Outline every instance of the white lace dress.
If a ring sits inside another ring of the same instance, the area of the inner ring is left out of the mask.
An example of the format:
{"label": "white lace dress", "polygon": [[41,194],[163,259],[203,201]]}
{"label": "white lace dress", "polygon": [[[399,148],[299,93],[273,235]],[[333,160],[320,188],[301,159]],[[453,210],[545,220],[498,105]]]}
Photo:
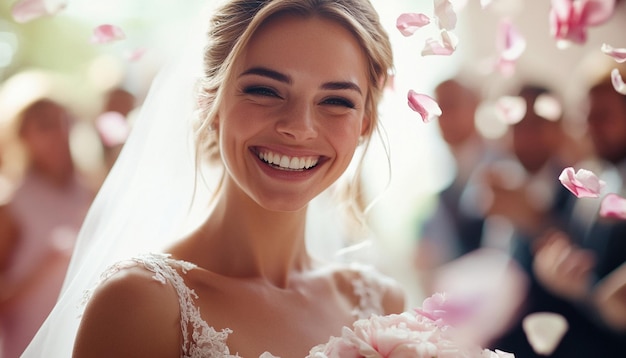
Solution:
{"label": "white lace dress", "polygon": [[[217,330],[210,326],[202,318],[198,309],[193,302],[198,298],[197,294],[185,284],[183,277],[176,268],[180,268],[183,275],[197,266],[193,263],[172,259],[166,254],[149,254],[116,264],[107,270],[101,279],[105,280],[120,270],[139,264],[154,274],[153,278],[164,284],[170,283],[177,292],[180,307],[181,319],[180,323],[183,340],[181,358],[241,358],[240,356],[231,354],[226,342],[233,330],[227,329]],[[354,307],[353,313],[355,320],[362,318],[367,318],[372,314],[383,314],[382,301],[382,296],[384,281],[389,280],[370,266],[353,264],[349,267],[358,272],[358,279],[353,280],[353,289],[359,300],[358,306]],[[258,358],[279,358],[269,353],[265,353]]]}

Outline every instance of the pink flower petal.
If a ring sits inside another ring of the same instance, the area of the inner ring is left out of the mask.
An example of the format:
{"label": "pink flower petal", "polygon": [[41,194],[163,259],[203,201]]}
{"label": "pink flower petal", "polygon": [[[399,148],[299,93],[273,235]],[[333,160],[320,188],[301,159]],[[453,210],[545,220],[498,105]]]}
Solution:
{"label": "pink flower petal", "polygon": [[616,91],[621,94],[626,95],[626,85],[623,80],[622,76],[617,68],[616,68],[611,71],[611,78],[613,86]]}
{"label": "pink flower petal", "polygon": [[501,57],[508,60],[517,60],[526,49],[526,41],[509,19],[505,19],[500,22],[498,30],[498,40],[497,46],[500,51]]}
{"label": "pink flower petal", "polygon": [[567,167],[562,172],[559,177],[560,182],[571,192],[578,198],[582,198],[586,197],[597,198],[605,185],[605,182],[601,180],[591,171],[584,169],[579,169],[576,173],[572,167]]}
{"label": "pink flower petal", "polygon": [[615,61],[619,63],[623,63],[626,62],[626,48],[615,48],[605,43],[603,43],[601,47],[601,51],[606,54],[612,57]]}
{"label": "pink flower petal", "polygon": [[605,196],[601,203],[600,212],[600,216],[609,218],[613,218],[622,219],[626,220],[626,198],[621,197],[616,194],[610,193]]}
{"label": "pink flower petal", "polygon": [[421,53],[422,56],[435,55],[440,55],[447,56],[451,55],[455,51],[458,40],[454,34],[445,30],[441,30],[441,41],[436,39],[432,38],[427,39],[424,47]]}
{"label": "pink flower petal", "polygon": [[436,293],[424,300],[421,308],[416,308],[414,312],[429,319],[442,326],[451,326],[459,324],[472,315],[479,307],[481,303],[477,298],[469,299],[465,298],[464,301],[458,300],[452,300],[447,297],[445,293]]}
{"label": "pink flower petal", "polygon": [[144,55],[146,53],[147,49],[143,48],[138,48],[133,50],[126,53],[126,59],[131,62],[135,62],[140,60]]}
{"label": "pink flower petal", "polygon": [[501,96],[496,102],[496,114],[499,119],[506,124],[512,125],[521,121],[525,115],[527,110],[526,101],[522,97],[516,96]]}
{"label": "pink flower petal", "polygon": [[435,0],[434,4],[435,10],[434,10],[438,25],[440,29],[453,30],[456,26],[457,20],[457,16],[451,3],[449,0]]}
{"label": "pink flower petal", "polygon": [[411,109],[416,112],[421,116],[423,122],[426,123],[430,121],[434,117],[439,117],[442,113],[441,109],[435,100],[431,97],[427,95],[418,93],[411,89],[408,93],[408,104]]}
{"label": "pink flower petal", "polygon": [[595,26],[600,25],[606,22],[612,15],[614,11],[615,5],[615,0],[578,0],[581,5],[581,19],[586,25],[591,26]]}
{"label": "pink flower petal", "polygon": [[25,23],[43,16],[53,15],[65,8],[67,4],[66,0],[22,0],[17,2],[12,6],[11,11],[14,20],[19,23]]}
{"label": "pink flower petal", "polygon": [[526,47],[526,42],[524,38],[513,25],[511,21],[507,19],[502,19],[498,27],[498,31],[496,39],[496,46],[499,51],[499,57],[496,63],[496,67],[499,72],[506,76],[512,76],[515,70],[515,63],[524,51]]}
{"label": "pink flower petal", "polygon": [[130,132],[130,128],[124,116],[117,112],[105,112],[96,119],[96,128],[100,136],[103,143],[106,147],[112,147],[123,144],[126,140]]}
{"label": "pink flower petal", "polygon": [[120,40],[126,37],[122,29],[114,25],[107,24],[103,24],[95,28],[91,39],[91,43],[102,44]]}
{"label": "pink flower petal", "polygon": [[429,24],[431,19],[426,15],[421,13],[404,13],[399,16],[396,22],[396,26],[399,31],[405,36],[411,36],[416,31],[420,28]]}
{"label": "pink flower petal", "polygon": [[548,312],[538,312],[527,315],[523,320],[523,329],[530,344],[534,351],[538,354],[548,356],[554,351],[567,331],[569,327],[567,320],[562,316],[556,313]]}
{"label": "pink flower petal", "polygon": [[615,6],[615,0],[551,0],[551,8],[549,17],[551,33],[555,38],[559,47],[563,48],[567,46],[571,43],[582,44],[586,42],[587,36],[587,28],[591,26],[597,26],[602,24],[608,20],[613,14]]}

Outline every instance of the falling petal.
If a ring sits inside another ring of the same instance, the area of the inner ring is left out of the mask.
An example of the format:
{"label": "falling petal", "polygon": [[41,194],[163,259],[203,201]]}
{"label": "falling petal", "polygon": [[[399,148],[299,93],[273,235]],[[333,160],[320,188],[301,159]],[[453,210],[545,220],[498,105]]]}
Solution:
{"label": "falling petal", "polygon": [[547,356],[552,354],[569,328],[567,320],[562,316],[558,314],[549,312],[538,312],[527,315],[523,320],[523,329],[531,346],[536,353]]}
{"label": "falling petal", "polygon": [[498,38],[498,48],[500,49],[502,57],[508,60],[517,60],[522,54],[526,48],[526,42],[524,37],[519,32],[509,19],[505,19],[500,22]]}
{"label": "falling petal", "polygon": [[138,61],[143,57],[147,50],[144,48],[138,48],[133,50],[126,53],[126,59],[131,62],[135,62]]}
{"label": "falling petal", "polygon": [[615,6],[615,0],[589,0],[581,1],[579,0],[581,6],[580,10],[580,14],[581,20],[588,26],[595,26],[600,25],[606,22],[613,14]]}
{"label": "falling petal", "polygon": [[465,8],[467,4],[468,0],[450,0],[451,4],[452,2],[453,7],[457,12]]}
{"label": "falling petal", "polygon": [[92,43],[101,44],[108,43],[124,39],[126,37],[122,29],[114,25],[105,24],[99,26],[94,29],[93,34],[91,41]]}
{"label": "falling petal", "polygon": [[616,68],[611,71],[611,78],[613,86],[616,91],[621,94],[626,95],[626,85],[624,82],[622,77],[617,68]]}
{"label": "falling petal", "polygon": [[609,218],[613,218],[622,219],[626,220],[626,198],[621,197],[616,194],[610,193],[605,196],[601,203],[600,212],[600,216]]}
{"label": "falling petal", "polygon": [[440,55],[447,56],[451,55],[455,51],[458,40],[454,34],[445,30],[441,30],[441,41],[436,39],[432,38],[427,39],[424,47],[421,53],[422,56],[435,55]]}
{"label": "falling petal", "polygon": [[578,198],[582,198],[586,197],[597,198],[605,185],[605,182],[601,180],[591,171],[584,169],[579,169],[576,173],[572,167],[567,167],[562,172],[559,177],[560,182],[571,192]]}
{"label": "falling petal", "polygon": [[554,97],[547,94],[543,94],[538,96],[534,103],[533,109],[536,114],[548,120],[552,121],[556,121],[561,118],[563,111],[562,107],[559,101]]}
{"label": "falling petal", "polygon": [[25,23],[44,16],[54,15],[65,8],[67,4],[65,0],[22,0],[17,2],[12,6],[11,11],[14,20],[19,23]]}
{"label": "falling petal", "polygon": [[440,29],[453,30],[456,26],[457,20],[457,16],[451,3],[449,0],[435,0],[434,4],[435,10],[434,10],[438,25]]}
{"label": "falling petal", "polygon": [[480,0],[480,4],[482,9],[484,9],[488,7],[493,1],[494,0]]}
{"label": "falling petal", "polygon": [[501,96],[496,102],[496,108],[498,118],[503,122],[510,125],[517,123],[521,121],[525,115],[527,110],[526,101],[522,97],[516,96]]}
{"label": "falling petal", "polygon": [[524,51],[526,47],[526,42],[524,38],[513,25],[511,21],[507,19],[502,19],[498,27],[496,46],[499,51],[499,56],[496,62],[496,69],[502,74],[506,76],[510,76],[514,74],[516,61]]}
{"label": "falling petal", "polygon": [[127,139],[130,129],[126,118],[121,114],[117,112],[105,112],[96,119],[96,128],[104,145],[107,147],[112,147],[123,144]]}
{"label": "falling petal", "polygon": [[564,48],[568,46],[572,43],[579,44],[584,44],[587,39],[587,31],[588,27],[601,25],[611,17],[614,11],[615,5],[615,0],[552,0],[549,15],[549,20],[551,33],[557,41],[558,48]]}
{"label": "falling petal", "polygon": [[623,63],[626,62],[626,48],[615,48],[605,43],[603,43],[601,47],[601,51],[606,54],[612,57],[615,61],[619,63]]}
{"label": "falling petal", "polygon": [[425,123],[430,122],[432,118],[440,116],[442,113],[441,109],[435,100],[431,97],[427,95],[418,93],[411,89],[408,93],[408,104],[411,109],[416,112],[421,116],[423,122]]}
{"label": "falling petal", "polygon": [[564,49],[568,47],[573,43],[580,44],[586,43],[587,38],[587,29],[588,25],[583,21],[581,12],[583,7],[582,2],[578,1],[574,2],[570,0],[552,0],[549,15],[549,22],[551,35],[557,40],[557,48]]}
{"label": "falling petal", "polygon": [[416,31],[420,28],[429,24],[431,19],[426,15],[421,13],[404,13],[399,16],[396,22],[396,26],[399,31],[405,36],[411,36]]}

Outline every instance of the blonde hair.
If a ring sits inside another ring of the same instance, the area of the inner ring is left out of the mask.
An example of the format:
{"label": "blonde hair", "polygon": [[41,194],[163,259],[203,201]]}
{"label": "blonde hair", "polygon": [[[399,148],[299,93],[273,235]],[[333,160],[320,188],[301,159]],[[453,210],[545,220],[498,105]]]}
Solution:
{"label": "blonde hair", "polygon": [[[287,14],[306,18],[316,16],[337,22],[351,32],[359,42],[368,60],[368,84],[365,114],[370,120],[368,129],[364,136],[366,148],[374,131],[378,129],[379,122],[377,108],[381,98],[383,89],[393,66],[392,50],[388,35],[381,24],[377,12],[368,0],[231,0],[218,9],[211,20],[207,45],[204,55],[204,76],[200,82],[196,129],[196,134],[199,157],[214,161],[219,158],[217,131],[213,130],[217,112],[223,93],[223,84],[232,79],[233,64],[240,56],[259,27],[275,16]],[[350,197],[356,198],[353,192],[358,191],[358,185],[350,185]]]}

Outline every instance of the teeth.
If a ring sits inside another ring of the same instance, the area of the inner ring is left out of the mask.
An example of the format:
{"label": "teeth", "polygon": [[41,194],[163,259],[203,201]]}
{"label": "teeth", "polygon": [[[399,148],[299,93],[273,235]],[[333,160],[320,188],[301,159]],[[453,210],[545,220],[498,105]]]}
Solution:
{"label": "teeth", "polygon": [[268,163],[286,170],[301,170],[308,169],[315,166],[318,163],[319,157],[291,157],[271,152],[262,152],[257,154],[260,159]]}

